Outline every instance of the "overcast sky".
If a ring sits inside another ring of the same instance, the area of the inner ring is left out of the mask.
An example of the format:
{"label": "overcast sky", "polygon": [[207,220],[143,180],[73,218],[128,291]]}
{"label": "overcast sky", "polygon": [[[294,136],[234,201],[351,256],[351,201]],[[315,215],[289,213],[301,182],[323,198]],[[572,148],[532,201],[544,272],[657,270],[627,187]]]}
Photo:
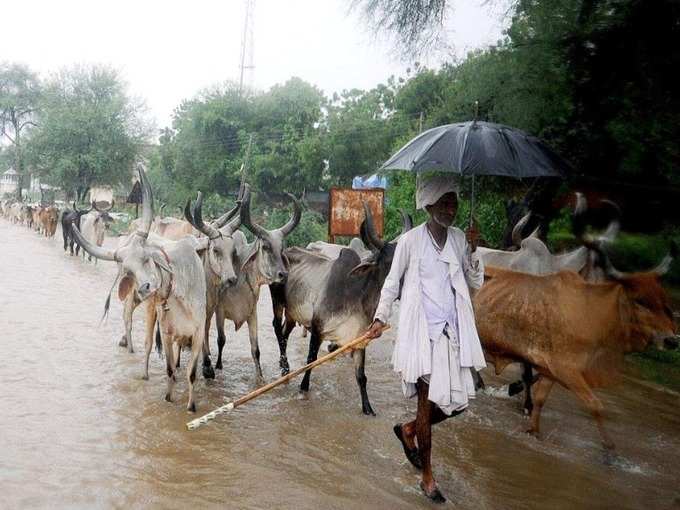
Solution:
{"label": "overcast sky", "polygon": [[[183,1],[119,0],[112,2],[93,0],[3,1],[0,60],[23,62],[44,76],[62,67],[78,63],[105,63],[120,70],[132,94],[144,98],[158,127],[169,125],[172,111],[183,99],[191,97],[204,87],[227,80],[238,81],[241,45],[246,0],[203,0]],[[407,65],[395,57],[387,40],[375,40],[358,14],[348,12],[349,0],[256,0],[254,19],[254,66],[251,84],[260,89],[266,89],[293,76],[298,76],[322,89],[328,94],[350,88],[369,88],[385,80],[391,75],[403,75]],[[503,17],[497,1],[489,7],[484,0],[455,0],[453,6],[455,15],[448,24],[449,39],[459,57],[472,49],[494,43],[501,37]]]}

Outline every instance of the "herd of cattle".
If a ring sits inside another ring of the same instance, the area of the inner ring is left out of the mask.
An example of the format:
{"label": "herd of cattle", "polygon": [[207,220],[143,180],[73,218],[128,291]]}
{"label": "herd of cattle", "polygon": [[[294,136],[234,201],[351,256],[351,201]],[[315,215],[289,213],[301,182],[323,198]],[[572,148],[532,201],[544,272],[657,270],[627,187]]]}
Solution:
{"label": "herd of cattle", "polygon": [[[397,240],[386,242],[378,236],[367,205],[360,238],[353,239],[349,247],[315,242],[304,248],[285,248],[285,238],[300,224],[301,204],[292,196],[294,211],[287,224],[270,231],[251,220],[250,191],[247,184],[236,207],[211,222],[203,221],[201,192],[194,204],[187,202],[182,220],[154,215],[153,191],[143,170],[139,169],[143,198],[142,217],[131,224],[130,234],[120,238],[116,250],[103,247],[104,229],[111,220],[107,209],[66,209],[61,215],[65,249],[77,255],[79,246],[92,257],[118,263],[117,294],[123,303],[124,330],[120,344],[133,353],[132,318],[136,307],[146,304],[144,379],[148,379],[149,356],[154,343],[165,352],[167,376],[166,400],[171,401],[182,347],[192,350],[186,372],[189,388],[188,409],[195,412],[194,386],[199,356],[205,378],[215,378],[208,336],[213,315],[216,319],[218,352],[215,369],[222,369],[226,319],[233,322],[237,330],[247,322],[256,379],[263,382],[259,348],[257,306],[261,286],[269,285],[273,307],[273,324],[280,351],[279,363],[282,375],[288,374],[287,341],[297,323],[310,332],[308,362],[315,361],[322,341],[340,346],[363,333],[371,324],[383,283],[391,266]],[[650,343],[661,349],[678,347],[673,312],[660,280],[676,253],[677,247],[653,270],[627,275],[615,269],[607,256],[607,245],[618,233],[617,214],[601,237],[586,235],[584,200],[579,195],[572,225],[581,247],[565,254],[553,255],[535,233],[526,238],[520,238],[526,219],[519,223],[513,234],[516,250],[506,251],[478,248],[485,265],[485,283],[472,298],[478,329],[487,358],[499,374],[510,362],[524,364],[525,407],[531,412],[529,432],[538,433],[541,409],[555,381],[579,396],[596,421],[607,452],[614,447],[603,426],[603,405],[592,390],[610,381],[625,353],[645,350]],[[54,207],[34,207],[2,202],[0,214],[53,237],[59,215]],[[355,372],[364,414],[373,414],[366,387],[364,348],[353,352]],[[309,391],[310,375],[307,371],[300,386],[301,392]],[[413,227],[409,216],[403,215],[403,232]],[[249,243],[240,226],[252,233],[253,241]]]}

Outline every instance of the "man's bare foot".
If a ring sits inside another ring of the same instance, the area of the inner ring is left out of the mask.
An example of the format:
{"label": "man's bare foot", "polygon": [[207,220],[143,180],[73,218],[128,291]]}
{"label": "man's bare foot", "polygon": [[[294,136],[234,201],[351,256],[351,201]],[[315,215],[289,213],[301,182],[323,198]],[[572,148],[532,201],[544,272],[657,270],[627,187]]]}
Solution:
{"label": "man's bare foot", "polygon": [[412,465],[418,469],[422,469],[422,465],[419,452],[415,445],[414,436],[408,436],[405,432],[402,424],[398,424],[393,427],[394,433],[401,443],[406,457]]}
{"label": "man's bare foot", "polygon": [[446,502],[446,499],[440,491],[435,481],[431,480],[429,484],[427,484],[423,481],[420,482],[420,486],[424,493],[429,499],[435,503],[442,504]]}

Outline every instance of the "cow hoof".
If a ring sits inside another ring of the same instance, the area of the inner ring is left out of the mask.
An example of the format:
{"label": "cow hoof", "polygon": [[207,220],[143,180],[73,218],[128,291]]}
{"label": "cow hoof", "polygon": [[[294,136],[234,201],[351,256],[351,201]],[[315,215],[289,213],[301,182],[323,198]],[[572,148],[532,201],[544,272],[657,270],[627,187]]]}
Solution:
{"label": "cow hoof", "polygon": [[298,399],[299,398],[301,400],[309,400],[309,393],[308,391],[300,390]]}
{"label": "cow hoof", "polygon": [[148,381],[149,379],[149,378],[148,374],[143,374],[141,377],[142,380]]}
{"label": "cow hoof", "polygon": [[118,345],[122,347],[127,347],[128,344],[127,339],[125,335],[123,335],[120,340]]}
{"label": "cow hoof", "polygon": [[192,413],[195,413],[196,411],[196,407],[195,403],[192,403],[187,406],[187,410]]}
{"label": "cow hoof", "polygon": [[532,411],[532,409],[525,407],[522,410],[522,412],[525,417],[529,417],[531,415]]}
{"label": "cow hoof", "polygon": [[524,390],[524,383],[521,381],[517,381],[510,384],[509,383],[508,390],[508,396],[512,397],[520,393]]}
{"label": "cow hoof", "polygon": [[263,376],[259,375],[257,376],[256,377],[256,384],[259,386],[263,386],[267,383],[266,382]]}
{"label": "cow hoof", "polygon": [[539,438],[539,432],[533,429],[533,428],[529,428],[525,430],[525,433],[537,439]]}
{"label": "cow hoof", "polygon": [[222,361],[220,360],[216,363],[215,368],[215,369],[220,370],[224,369],[223,368]]}
{"label": "cow hoof", "polygon": [[609,466],[614,466],[620,463],[621,459],[615,450],[606,448],[603,453],[603,464]]}
{"label": "cow hoof", "polygon": [[168,402],[172,402],[172,398],[170,394],[166,392],[165,399]]}
{"label": "cow hoof", "polygon": [[335,351],[339,348],[339,346],[338,344],[334,342],[330,342],[328,345],[327,349],[329,353],[331,353]]}
{"label": "cow hoof", "polygon": [[215,379],[215,373],[213,367],[208,365],[209,366],[203,366],[202,372],[205,379]]}
{"label": "cow hoof", "polygon": [[364,415],[369,416],[376,416],[376,414],[373,410],[370,405],[366,405],[362,407],[362,411]]}

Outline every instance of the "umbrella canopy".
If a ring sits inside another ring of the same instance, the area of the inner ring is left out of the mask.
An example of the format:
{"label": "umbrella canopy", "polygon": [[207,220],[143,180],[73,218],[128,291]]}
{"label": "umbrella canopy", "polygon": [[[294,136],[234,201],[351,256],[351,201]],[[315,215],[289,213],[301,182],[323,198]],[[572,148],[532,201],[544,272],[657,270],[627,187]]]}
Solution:
{"label": "umbrella canopy", "polygon": [[571,166],[538,138],[527,134],[520,130],[499,124],[477,121],[470,121],[440,126],[426,131],[410,141],[380,167],[380,173],[387,170],[434,171],[447,171],[467,176],[484,175],[504,176],[517,178],[538,177],[565,177],[571,170]]}

